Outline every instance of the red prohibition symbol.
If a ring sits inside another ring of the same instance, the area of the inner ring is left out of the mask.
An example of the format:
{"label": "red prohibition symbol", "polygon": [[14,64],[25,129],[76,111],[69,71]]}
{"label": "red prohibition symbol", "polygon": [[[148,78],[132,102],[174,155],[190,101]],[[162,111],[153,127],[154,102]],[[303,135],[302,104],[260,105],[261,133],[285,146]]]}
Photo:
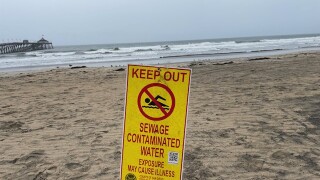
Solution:
{"label": "red prohibition symbol", "polygon": [[[165,119],[171,115],[175,107],[175,98],[173,93],[170,88],[160,83],[153,83],[144,87],[140,92],[138,96],[138,105],[139,109],[142,114],[142,115],[151,120],[156,121],[160,121]],[[152,88],[150,87],[155,87],[164,89],[167,93],[169,93],[172,103],[170,109],[166,108],[165,108],[162,106],[164,105],[157,101],[156,97],[149,92],[149,88]],[[141,98],[144,93],[151,99],[151,101],[156,107],[158,109],[163,113],[163,116],[159,117],[153,117],[147,114],[144,110],[142,105],[141,104]],[[166,109],[168,110],[170,111],[166,111]]]}

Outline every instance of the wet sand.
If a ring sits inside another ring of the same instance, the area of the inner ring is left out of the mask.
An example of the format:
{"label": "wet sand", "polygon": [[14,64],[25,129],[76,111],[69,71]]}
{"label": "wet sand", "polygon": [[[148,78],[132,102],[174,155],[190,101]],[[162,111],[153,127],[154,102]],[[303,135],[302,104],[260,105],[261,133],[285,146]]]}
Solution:
{"label": "wet sand", "polygon": [[[206,61],[176,64],[171,66],[189,67],[193,69],[189,109],[184,170],[184,179],[320,179],[320,52],[305,53],[281,55],[264,58],[243,58],[236,60],[221,62]],[[82,68],[80,69],[55,69],[48,71],[17,74],[1,74],[0,82],[0,179],[38,180],[45,179],[118,179],[121,153],[121,140],[126,79],[125,72],[118,68]]]}

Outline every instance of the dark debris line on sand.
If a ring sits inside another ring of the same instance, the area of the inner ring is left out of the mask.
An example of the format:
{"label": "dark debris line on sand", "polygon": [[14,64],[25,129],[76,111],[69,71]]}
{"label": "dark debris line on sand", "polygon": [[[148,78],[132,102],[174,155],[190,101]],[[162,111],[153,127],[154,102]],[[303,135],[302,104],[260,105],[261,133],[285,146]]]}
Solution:
{"label": "dark debris line on sand", "polygon": [[247,60],[250,61],[254,61],[263,60],[272,59],[268,57],[257,57],[259,58],[254,58]]}

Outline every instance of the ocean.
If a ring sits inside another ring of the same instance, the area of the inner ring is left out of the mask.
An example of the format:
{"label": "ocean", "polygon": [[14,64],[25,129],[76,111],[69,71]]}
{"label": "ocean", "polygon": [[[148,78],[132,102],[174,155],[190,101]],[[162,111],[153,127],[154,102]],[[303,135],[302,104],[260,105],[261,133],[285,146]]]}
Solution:
{"label": "ocean", "polygon": [[308,35],[265,36],[215,39],[177,41],[139,43],[113,44],[89,45],[65,46],[57,46],[53,49],[47,50],[27,52],[11,54],[0,55],[0,71],[15,69],[25,69],[47,67],[62,67],[82,65],[97,67],[102,66],[121,66],[129,64],[157,64],[199,60],[204,58],[215,59],[220,59],[232,57],[243,57],[255,55],[256,56],[267,54],[291,52],[320,48],[320,34],[310,34]]}

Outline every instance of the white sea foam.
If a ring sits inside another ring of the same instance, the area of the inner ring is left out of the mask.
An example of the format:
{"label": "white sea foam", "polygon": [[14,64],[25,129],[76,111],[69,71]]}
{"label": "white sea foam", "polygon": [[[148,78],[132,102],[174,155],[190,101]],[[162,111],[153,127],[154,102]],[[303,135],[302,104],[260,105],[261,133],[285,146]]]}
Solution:
{"label": "white sea foam", "polygon": [[25,55],[30,56],[41,56],[39,55],[43,54],[43,52],[37,51],[33,51],[31,52],[26,52]]}
{"label": "white sea foam", "polygon": [[97,49],[99,50],[91,51],[87,51],[83,53],[85,54],[102,54],[111,53],[110,50],[106,49]]}

